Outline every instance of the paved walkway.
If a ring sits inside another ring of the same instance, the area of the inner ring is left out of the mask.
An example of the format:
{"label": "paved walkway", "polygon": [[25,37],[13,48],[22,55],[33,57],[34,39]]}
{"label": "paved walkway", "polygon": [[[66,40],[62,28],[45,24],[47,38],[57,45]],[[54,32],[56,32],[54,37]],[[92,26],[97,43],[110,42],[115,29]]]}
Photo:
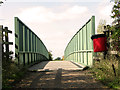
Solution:
{"label": "paved walkway", "polygon": [[29,68],[30,71],[41,71],[46,70],[44,71],[52,70],[56,70],[60,69],[65,70],[82,70],[83,68],[83,67],[79,65],[69,61],[46,61],[42,62],[33,66],[34,67]]}
{"label": "paved walkway", "polygon": [[[48,62],[46,61],[29,68],[30,72],[28,72],[27,73],[23,79],[16,85],[16,88],[46,88],[50,90],[52,90],[56,88],[66,89],[75,88],[79,89],[84,88],[89,88],[93,89],[94,88],[101,89],[106,88],[105,86],[100,83],[101,82],[95,81],[95,80],[92,76],[92,75],[89,70],[82,71],[80,66],[78,64],[77,66],[71,62],[65,61],[52,61]],[[37,72],[31,72],[33,70],[37,70]]]}

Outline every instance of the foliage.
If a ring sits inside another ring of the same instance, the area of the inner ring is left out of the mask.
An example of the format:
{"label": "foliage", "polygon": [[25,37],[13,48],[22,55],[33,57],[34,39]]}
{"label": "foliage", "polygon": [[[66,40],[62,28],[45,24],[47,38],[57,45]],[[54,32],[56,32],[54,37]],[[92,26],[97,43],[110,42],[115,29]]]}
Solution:
{"label": "foliage", "polygon": [[49,60],[53,60],[52,53],[51,52],[53,51],[50,51],[48,52],[49,56]]}
{"label": "foliage", "polygon": [[61,57],[58,57],[54,60],[61,60]]}
{"label": "foliage", "polygon": [[4,2],[0,0],[0,4],[2,4]]}
{"label": "foliage", "polygon": [[119,18],[120,16],[120,10],[119,12],[120,6],[120,0],[114,0],[114,4],[115,3],[113,7],[112,12],[113,15],[111,17],[115,19],[115,18]]}
{"label": "foliage", "polygon": [[120,49],[120,0],[112,0],[114,1],[114,5],[112,9],[112,13],[111,11],[112,15],[111,17],[114,19],[113,26],[111,26],[110,30],[113,32],[112,37],[113,40],[112,45],[114,49],[115,50],[119,51]]}
{"label": "foliage", "polygon": [[112,38],[114,40],[113,45],[116,49],[118,52],[120,49],[119,45],[120,47],[120,26],[119,28],[117,27],[115,26],[117,25],[111,27],[111,29],[112,33],[113,31]]}
{"label": "foliage", "polygon": [[117,77],[119,76],[115,76],[113,71],[112,64],[116,65],[115,66],[116,73],[118,73],[118,61],[114,59],[109,59],[111,60],[105,59],[107,60],[101,60],[100,62],[96,61],[95,62],[95,63],[92,69],[91,70],[93,74],[97,81],[98,80],[102,82],[102,83],[110,88],[115,88],[120,89],[120,78]]}
{"label": "foliage", "polygon": [[112,38],[115,39],[117,39],[117,41],[120,36],[120,0],[114,0],[114,5],[112,11],[112,16],[111,16],[115,21],[114,20],[115,26],[114,24],[111,28],[113,32]]}
{"label": "foliage", "polygon": [[24,70],[22,67],[22,69],[18,67],[15,63],[15,61],[14,63],[11,59],[9,60],[5,60],[7,59],[3,58],[2,65],[2,86],[3,90],[5,88],[12,88],[15,83],[21,79],[24,75],[26,71],[25,67]]}
{"label": "foliage", "polygon": [[0,1],[0,7],[1,5],[1,4],[5,3],[1,0]]}
{"label": "foliage", "polygon": [[[95,61],[93,68],[90,70],[92,71],[95,78],[100,81],[104,84],[111,88],[115,88],[120,89],[120,80],[118,70],[119,72],[119,62],[120,64],[119,59],[117,54],[116,57],[117,55],[116,59],[112,54],[110,57],[110,54],[107,54],[106,60],[102,60],[102,59],[98,62],[99,61]],[[115,49],[112,51],[116,50],[114,51],[120,51],[120,19],[119,21],[120,15],[120,0],[113,0],[115,4],[114,5],[112,11],[112,16],[111,16],[114,20],[113,25],[105,28],[107,29],[107,30],[112,32],[112,34],[110,35],[106,35],[110,37],[108,37],[108,44],[110,44],[110,42],[109,41],[112,40],[111,44],[112,48],[110,47],[108,47],[108,51],[109,50]],[[114,65],[115,67],[115,71],[114,68],[112,66]],[[115,73],[113,72],[116,71]]]}
{"label": "foliage", "polygon": [[97,28],[97,33],[101,34],[101,32],[102,34],[104,30],[104,26],[106,25],[106,20],[101,19],[99,22],[99,24]]}

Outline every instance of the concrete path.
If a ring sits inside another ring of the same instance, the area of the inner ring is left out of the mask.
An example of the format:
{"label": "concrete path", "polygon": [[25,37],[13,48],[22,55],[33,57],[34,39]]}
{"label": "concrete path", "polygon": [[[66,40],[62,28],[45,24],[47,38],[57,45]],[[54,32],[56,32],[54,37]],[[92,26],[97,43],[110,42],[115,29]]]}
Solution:
{"label": "concrete path", "polygon": [[42,62],[33,66],[30,68],[28,69],[31,71],[43,71],[56,70],[60,69],[65,70],[81,70],[84,68],[82,66],[69,61],[46,61]]}
{"label": "concrete path", "polygon": [[[92,89],[96,88],[101,90],[102,89],[108,88],[106,87],[99,82],[97,81],[93,78],[91,73],[89,73],[91,72],[87,70],[83,71],[79,69],[82,69],[82,67],[78,65],[75,65],[74,63],[66,61],[46,61],[41,63],[40,63],[28,69],[30,70],[30,71],[26,73],[26,74],[22,80],[17,84],[16,84],[15,88],[28,88],[28,90],[30,89],[34,89],[34,88],[42,90],[43,89],[53,90],[62,89],[68,89],[66,90],[75,89],[83,89],[87,88],[86,89],[90,88]],[[33,72],[34,70],[38,72]]]}

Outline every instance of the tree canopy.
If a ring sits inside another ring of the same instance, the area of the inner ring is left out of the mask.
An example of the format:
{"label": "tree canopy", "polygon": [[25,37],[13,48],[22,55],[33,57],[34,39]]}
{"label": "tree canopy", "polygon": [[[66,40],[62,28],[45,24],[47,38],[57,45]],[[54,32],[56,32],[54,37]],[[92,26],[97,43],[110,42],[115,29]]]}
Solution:
{"label": "tree canopy", "polygon": [[49,60],[53,60],[52,53],[51,52],[53,51],[50,51],[48,52],[49,56]]}
{"label": "tree canopy", "polygon": [[114,1],[114,5],[111,12],[112,14],[111,18],[112,17],[114,19],[113,24],[111,27],[111,31],[113,31],[112,38],[113,38],[115,43],[113,44],[115,49],[115,47],[117,47],[116,50],[119,51],[120,49],[120,0],[112,0]]}
{"label": "tree canopy", "polygon": [[61,57],[58,57],[54,60],[61,60]]}
{"label": "tree canopy", "polygon": [[113,25],[111,29],[113,30],[113,36],[111,36],[115,39],[118,39],[116,38],[120,37],[120,0],[114,0],[114,5],[112,9],[112,16],[111,16],[114,20]]}

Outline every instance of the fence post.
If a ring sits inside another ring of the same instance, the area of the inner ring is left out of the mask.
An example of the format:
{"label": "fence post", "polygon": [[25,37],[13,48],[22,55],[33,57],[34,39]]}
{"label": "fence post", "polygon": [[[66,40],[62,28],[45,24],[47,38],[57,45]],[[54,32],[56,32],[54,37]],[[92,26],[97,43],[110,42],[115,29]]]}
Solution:
{"label": "fence post", "polygon": [[117,55],[118,61],[118,77],[120,80],[120,58],[119,54]]}
{"label": "fence post", "polygon": [[[6,60],[9,60],[9,56],[10,54],[14,54],[9,52],[9,45],[13,45],[13,42],[9,42],[9,37],[8,37],[8,33],[12,33],[12,31],[8,30],[8,27],[5,27],[4,29],[2,29],[2,34],[3,36],[2,36],[2,44],[3,44],[3,49],[5,45],[6,51],[4,52],[4,50],[2,49],[3,52],[5,53],[3,54],[3,57],[4,57],[4,55],[6,56]],[[3,37],[5,37],[5,40],[3,40]],[[3,34],[3,33],[5,33]],[[5,35],[4,35],[5,34]]]}
{"label": "fence post", "polygon": [[2,31],[3,27],[4,26],[0,25],[0,90],[2,89]]}
{"label": "fence post", "polygon": [[[9,44],[5,44],[6,50],[6,58],[9,59]],[[3,28],[5,29],[5,42],[9,42],[8,37],[8,32],[6,32],[8,29],[8,27]]]}

